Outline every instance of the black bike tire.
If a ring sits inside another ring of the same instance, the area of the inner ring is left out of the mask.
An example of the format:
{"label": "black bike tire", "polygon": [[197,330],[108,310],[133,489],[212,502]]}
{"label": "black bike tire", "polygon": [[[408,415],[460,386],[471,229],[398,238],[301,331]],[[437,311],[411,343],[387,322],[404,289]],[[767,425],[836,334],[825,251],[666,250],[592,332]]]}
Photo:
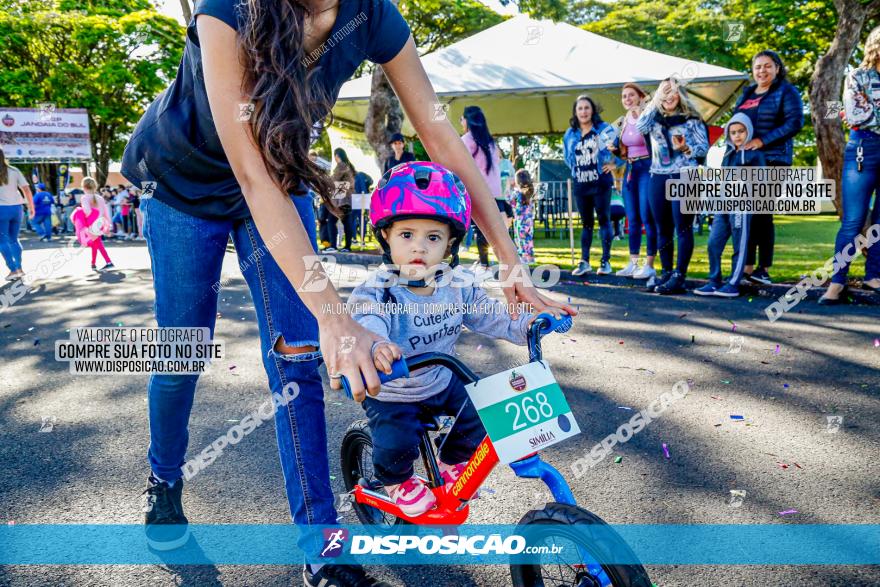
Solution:
{"label": "black bike tire", "polygon": [[[566,504],[550,502],[543,509],[529,511],[519,522],[520,533],[527,533],[529,529],[524,527],[543,525],[549,526],[600,525],[607,526],[607,523],[598,516],[582,508]],[[647,572],[641,564],[601,564],[615,587],[651,587],[652,585]],[[607,528],[603,531],[603,537],[612,536],[613,544],[603,544],[599,541],[585,545],[581,539],[576,542],[592,553],[599,552],[626,553],[627,557],[636,558],[629,547],[617,533]],[[514,587],[533,587],[537,584],[535,580],[535,568],[540,565],[510,565],[511,576]],[[582,538],[582,534],[578,533],[569,538]],[[555,535],[566,536],[565,531]]]}
{"label": "black bike tire", "polygon": [[[341,465],[344,485],[347,491],[352,490],[362,476],[358,462],[358,455],[361,445],[365,444],[373,446],[372,438],[369,428],[367,419],[360,419],[351,424],[344,435],[340,451]],[[369,512],[377,509],[370,506],[352,501],[352,507],[361,523],[373,525],[378,525]],[[407,522],[396,516],[394,523],[387,526],[391,528],[407,523]]]}

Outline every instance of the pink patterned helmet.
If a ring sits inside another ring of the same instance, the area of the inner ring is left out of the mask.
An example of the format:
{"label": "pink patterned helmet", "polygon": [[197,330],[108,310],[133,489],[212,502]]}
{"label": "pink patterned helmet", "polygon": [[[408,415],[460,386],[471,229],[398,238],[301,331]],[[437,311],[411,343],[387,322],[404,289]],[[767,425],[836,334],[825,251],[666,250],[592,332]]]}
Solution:
{"label": "pink patterned helmet", "polygon": [[382,245],[386,248],[380,229],[389,226],[392,222],[405,218],[422,218],[433,219],[448,223],[452,228],[452,237],[462,237],[469,227],[471,215],[471,199],[460,179],[454,174],[441,165],[430,162],[409,162],[395,166],[383,175],[372,195],[370,206],[370,220],[376,230],[376,235]]}

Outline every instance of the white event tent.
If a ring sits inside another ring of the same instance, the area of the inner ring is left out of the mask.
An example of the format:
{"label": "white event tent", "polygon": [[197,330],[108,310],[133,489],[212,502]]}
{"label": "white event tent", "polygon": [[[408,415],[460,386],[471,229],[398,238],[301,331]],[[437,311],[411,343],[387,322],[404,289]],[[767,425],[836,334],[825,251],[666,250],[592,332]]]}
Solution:
{"label": "white event tent", "polygon": [[[610,122],[621,114],[620,89],[625,82],[634,81],[653,92],[660,80],[673,76],[689,81],[687,87],[708,123],[726,110],[748,78],[745,74],[730,69],[670,56],[617,42],[568,24],[534,19],[520,15],[426,56],[421,59],[441,103],[448,105],[448,117],[455,125],[465,105],[479,105],[486,114],[493,134],[497,136],[560,133],[567,129],[573,100],[579,93],[588,92],[604,108],[603,117]],[[336,120],[351,129],[362,129],[370,94],[370,78],[368,74],[344,84],[333,112]],[[406,119],[402,131],[406,136],[415,136],[415,130]],[[426,103],[425,108],[435,111],[439,106]]]}

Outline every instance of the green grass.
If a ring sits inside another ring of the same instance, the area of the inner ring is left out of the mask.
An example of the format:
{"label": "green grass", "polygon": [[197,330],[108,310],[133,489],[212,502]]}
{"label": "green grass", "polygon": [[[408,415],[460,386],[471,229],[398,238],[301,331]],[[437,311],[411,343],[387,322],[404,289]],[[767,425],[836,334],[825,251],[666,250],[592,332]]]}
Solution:
{"label": "green grass", "polygon": [[[834,240],[840,223],[836,215],[818,215],[814,216],[776,216],[774,221],[776,228],[776,240],[773,266],[770,271],[775,282],[797,282],[805,274],[823,265],[826,260],[834,255]],[[566,231],[564,239],[535,238],[535,256],[538,263],[555,264],[566,270],[573,268],[569,239]],[[706,278],[708,274],[708,258],[707,253],[708,227],[704,225],[704,235],[695,235],[695,248],[688,275],[692,278]],[[624,267],[629,262],[628,238],[625,234],[623,239],[612,243],[612,266],[616,270]],[[596,228],[591,255],[591,262],[595,269],[601,256],[601,246]],[[722,263],[722,267],[725,275],[729,274],[732,251],[732,242],[728,241]],[[575,226],[574,234],[575,252],[575,264],[579,259],[580,226]],[[850,274],[854,277],[864,275],[864,264],[856,261]],[[471,251],[462,253],[462,259],[477,260],[476,248],[472,246]],[[536,236],[543,236],[543,229],[536,227]],[[643,236],[642,243],[642,254],[644,255],[645,240]],[[659,270],[660,264],[658,258],[654,264]]]}
{"label": "green grass", "polygon": [[[840,222],[835,214],[805,216],[775,216],[776,240],[773,266],[770,271],[774,282],[797,282],[806,274],[823,265],[834,253],[834,241]],[[556,264],[563,269],[573,269],[568,235],[566,231],[564,238],[535,238],[535,253],[537,264]],[[695,248],[688,275],[692,278],[706,278],[708,273],[707,243],[708,239],[708,227],[704,227],[704,235],[695,235]],[[611,263],[615,270],[623,268],[629,260],[627,235],[622,240],[613,241]],[[597,229],[594,234],[594,243],[591,249],[591,261],[595,269],[601,256],[601,248]],[[862,277],[864,273],[864,261],[857,258],[850,272],[850,277]],[[724,275],[729,274],[732,244],[729,240],[722,263]],[[476,246],[474,241],[470,251],[462,251],[461,260],[471,262],[477,260]],[[577,224],[574,231],[575,263],[579,260],[579,246],[580,228]],[[543,237],[543,229],[537,226],[535,231],[536,237]],[[376,245],[355,248],[355,250],[375,250]],[[642,237],[642,254],[646,242]],[[659,258],[654,265],[659,269]]]}

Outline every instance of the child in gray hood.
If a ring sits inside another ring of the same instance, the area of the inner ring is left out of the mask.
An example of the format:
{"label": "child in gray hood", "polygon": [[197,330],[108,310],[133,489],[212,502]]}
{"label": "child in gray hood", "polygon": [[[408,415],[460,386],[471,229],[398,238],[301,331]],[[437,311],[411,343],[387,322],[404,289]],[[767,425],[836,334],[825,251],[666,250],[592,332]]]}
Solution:
{"label": "child in gray hood", "polygon": [[[737,297],[740,295],[739,284],[743,276],[751,215],[746,213],[715,213],[708,244],[709,269],[709,283],[693,291],[697,296]],[[725,127],[726,152],[721,167],[766,166],[764,155],[760,150],[746,150],[742,148],[753,138],[753,125],[748,116],[742,113],[735,113]],[[732,272],[726,283],[722,283],[721,259],[727,240],[733,236]]]}

